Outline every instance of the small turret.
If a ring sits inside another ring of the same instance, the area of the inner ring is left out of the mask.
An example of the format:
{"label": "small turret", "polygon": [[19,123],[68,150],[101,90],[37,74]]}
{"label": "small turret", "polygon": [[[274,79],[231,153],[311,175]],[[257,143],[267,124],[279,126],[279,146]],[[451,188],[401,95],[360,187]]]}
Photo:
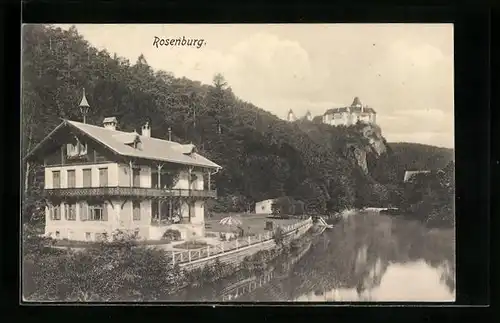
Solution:
{"label": "small turret", "polygon": [[85,88],[83,88],[83,94],[82,99],[79,106],[83,119],[83,123],[86,123],[86,116],[87,116],[90,109],[90,106],[87,100],[85,93]]}

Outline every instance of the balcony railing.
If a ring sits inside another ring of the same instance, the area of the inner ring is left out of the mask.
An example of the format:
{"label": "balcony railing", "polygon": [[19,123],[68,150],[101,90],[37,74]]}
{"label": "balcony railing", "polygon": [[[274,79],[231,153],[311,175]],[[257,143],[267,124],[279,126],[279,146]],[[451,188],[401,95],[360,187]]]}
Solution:
{"label": "balcony railing", "polygon": [[88,188],[61,188],[45,189],[45,196],[50,197],[81,197],[104,196],[134,197],[155,198],[184,197],[217,198],[217,190],[200,190],[178,189],[164,189],[150,188],[128,187],[90,187]]}

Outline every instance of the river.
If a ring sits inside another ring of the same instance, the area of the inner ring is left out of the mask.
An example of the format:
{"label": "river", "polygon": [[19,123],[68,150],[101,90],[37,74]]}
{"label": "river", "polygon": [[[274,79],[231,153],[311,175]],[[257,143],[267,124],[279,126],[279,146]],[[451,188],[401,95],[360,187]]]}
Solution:
{"label": "river", "polygon": [[446,302],[455,300],[455,240],[454,229],[435,229],[427,228],[419,222],[367,211],[356,213],[336,223],[334,227],[313,238],[296,252],[278,259],[263,272],[258,274],[240,274],[202,287],[185,289],[170,297],[169,301],[262,302],[285,301],[308,302],[375,301],[442,301]]}

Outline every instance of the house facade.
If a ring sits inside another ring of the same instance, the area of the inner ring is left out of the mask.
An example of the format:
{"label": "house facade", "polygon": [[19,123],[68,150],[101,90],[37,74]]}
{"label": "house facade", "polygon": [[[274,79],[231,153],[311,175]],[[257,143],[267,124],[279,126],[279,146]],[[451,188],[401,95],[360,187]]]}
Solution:
{"label": "house facade", "polygon": [[262,201],[256,202],[255,207],[255,213],[258,214],[272,214],[272,204],[274,203],[275,199],[268,199]]}
{"label": "house facade", "polygon": [[430,170],[418,170],[416,171],[405,171],[403,182],[406,182],[404,183],[411,181],[413,177],[417,176],[420,174],[430,174]]}
{"label": "house facade", "polygon": [[155,240],[160,239],[167,229],[179,230],[182,239],[198,238],[204,235],[205,226],[204,215],[205,201],[217,195],[210,178],[222,167],[196,153],[196,147],[151,137],[151,130],[148,124],[143,125],[141,134],[116,130],[117,122],[116,118],[105,118],[102,127],[68,120],[63,120],[27,157],[27,162],[43,162],[45,173],[45,233],[53,238],[83,241],[107,240],[116,229],[134,234],[140,239]]}
{"label": "house facade", "polygon": [[358,97],[355,97],[353,103],[347,107],[335,108],[327,110],[323,116],[323,123],[335,126],[339,126],[341,125],[348,126],[356,124],[358,121],[371,124],[376,124],[376,114],[375,110],[367,106],[362,104]]}

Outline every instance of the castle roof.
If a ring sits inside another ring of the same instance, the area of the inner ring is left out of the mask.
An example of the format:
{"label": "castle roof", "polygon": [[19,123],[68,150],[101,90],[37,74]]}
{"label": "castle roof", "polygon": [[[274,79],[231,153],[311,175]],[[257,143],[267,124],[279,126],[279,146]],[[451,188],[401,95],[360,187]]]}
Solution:
{"label": "castle roof", "polygon": [[376,114],[376,112],[373,108],[367,107],[366,106],[362,108],[363,107],[356,107],[350,106],[352,107],[348,107],[332,108],[327,110],[324,114],[325,115],[327,115],[339,113],[349,112],[349,110],[354,113],[362,113],[362,109],[363,111],[363,113],[371,113]]}
{"label": "castle roof", "polygon": [[376,114],[376,112],[374,109],[367,106],[363,106],[359,98],[360,97],[355,97],[351,105],[347,107],[333,108],[330,109],[326,111],[324,115],[325,115],[348,112],[355,113],[365,113]]}
{"label": "castle roof", "polygon": [[362,106],[362,104],[359,98],[357,97],[355,97],[351,105],[351,107],[360,106]]}

